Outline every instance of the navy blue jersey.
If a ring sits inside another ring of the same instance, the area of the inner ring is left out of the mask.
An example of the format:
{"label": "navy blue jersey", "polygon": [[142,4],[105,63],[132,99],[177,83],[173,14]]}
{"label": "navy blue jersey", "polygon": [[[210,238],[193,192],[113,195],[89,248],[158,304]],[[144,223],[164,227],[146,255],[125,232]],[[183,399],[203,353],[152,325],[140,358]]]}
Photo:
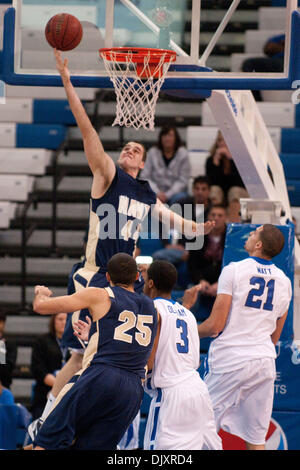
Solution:
{"label": "navy blue jersey", "polygon": [[153,344],[157,328],[157,313],[152,300],[143,294],[139,294],[127,290],[121,287],[111,287],[106,288],[111,300],[111,307],[105,316],[92,324],[90,331],[89,344],[87,351],[88,356],[92,355],[91,365],[96,364],[104,364],[120,368],[135,373],[141,378],[145,378],[145,369]]}
{"label": "navy blue jersey", "polygon": [[89,229],[86,252],[86,267],[93,266],[98,267],[98,272],[106,272],[107,263],[112,256],[120,252],[126,253],[132,256],[134,251],[136,242],[139,236],[140,227],[141,223],[147,215],[152,205],[156,203],[156,194],[152,191],[148,182],[143,180],[136,179],[129,175],[120,168],[116,166],[116,173],[110,186],[103,197],[97,199],[91,198],[90,203]]}

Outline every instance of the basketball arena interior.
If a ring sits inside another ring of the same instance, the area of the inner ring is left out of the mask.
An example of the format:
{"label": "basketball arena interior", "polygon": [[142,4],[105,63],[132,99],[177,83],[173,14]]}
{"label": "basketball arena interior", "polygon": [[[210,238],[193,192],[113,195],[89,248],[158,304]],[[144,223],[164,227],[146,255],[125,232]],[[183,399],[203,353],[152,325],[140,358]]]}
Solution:
{"label": "basketball arena interior", "polygon": [[[33,85],[19,82],[28,69],[28,76],[41,74],[50,59],[34,43],[35,16],[46,18],[65,10],[81,20],[81,15],[96,24],[100,0],[76,1],[22,1],[31,8],[32,25],[28,25],[27,42],[21,46],[21,78],[10,81],[8,70],[3,71],[9,54],[9,31],[4,35],[4,22],[9,23],[11,14],[7,11],[21,2],[0,1],[0,78],[1,82],[0,121],[0,313],[6,319],[3,336],[17,347],[9,388],[14,398],[14,405],[0,405],[0,449],[18,450],[28,443],[27,427],[32,420],[32,407],[36,382],[32,368],[32,354],[37,338],[49,332],[49,317],[36,314],[32,306],[35,284],[48,286],[55,296],[66,295],[69,275],[73,267],[84,256],[84,244],[89,221],[89,211],[92,174],[84,154],[82,138],[62,86]],[[199,176],[206,176],[206,164],[219,131],[223,134],[249,195],[227,208],[226,235],[222,265],[241,259],[244,240],[252,227],[270,221],[282,226],[286,242],[285,249],[278,258],[278,265],[290,279],[293,287],[293,298],[286,323],[276,350],[277,354],[273,412],[266,441],[267,450],[300,450],[300,260],[298,242],[300,235],[300,112],[297,89],[299,85],[282,87],[257,85],[242,85],[242,89],[210,89],[208,95],[181,93],[162,87],[156,105],[154,130],[113,125],[116,114],[116,95],[113,87],[102,87],[91,81],[92,85],[78,86],[76,90],[107,153],[116,162],[125,143],[138,140],[148,150],[157,144],[161,128],[172,127],[177,129],[190,164],[190,172],[186,190],[187,196],[193,197],[193,180]],[[227,22],[222,35],[211,51],[206,66],[223,74],[239,72],[249,58],[262,58],[264,45],[269,38],[287,33],[286,1],[282,0],[242,0]],[[181,50],[189,52],[192,30],[193,0],[157,1],[129,1],[147,15],[159,3],[172,10],[177,29],[174,41],[179,37]],[[200,54],[205,51],[220,23],[234,2],[227,0],[201,0]],[[139,256],[151,256],[166,246],[159,237],[141,237],[138,242]],[[178,266],[179,282],[173,292],[173,300],[182,300],[185,290],[193,285],[186,262]],[[253,111],[245,114],[243,120],[254,123],[249,135],[253,142],[259,141],[258,149],[245,141],[245,122],[234,123],[237,105]],[[142,449],[150,398],[145,392],[142,404],[138,448]],[[199,296],[198,303],[193,311],[199,323],[209,315],[212,304]],[[238,450],[245,448],[240,439],[224,432],[222,436],[224,448]],[[212,338],[200,340],[200,376]],[[266,153],[269,160],[261,170],[258,156],[264,143],[270,146]],[[253,188],[247,179],[248,172],[259,181],[259,189]],[[144,32],[144,24],[135,31],[136,38]],[[222,113],[227,116],[228,127],[220,117]],[[123,45],[127,39],[121,27],[120,36],[124,35]],[[121,1],[115,1],[115,9],[120,6]]]}

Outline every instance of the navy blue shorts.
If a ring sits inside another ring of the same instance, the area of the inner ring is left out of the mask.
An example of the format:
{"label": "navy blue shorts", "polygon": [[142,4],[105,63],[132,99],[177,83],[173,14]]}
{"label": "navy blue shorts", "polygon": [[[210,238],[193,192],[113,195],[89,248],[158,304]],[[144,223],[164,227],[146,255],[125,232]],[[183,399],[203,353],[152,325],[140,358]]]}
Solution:
{"label": "navy blue shorts", "polygon": [[[67,320],[65,326],[64,332],[62,338],[62,346],[72,349],[80,350],[84,350],[84,345],[80,341],[74,334],[73,326],[73,322],[79,320],[86,321],[86,316],[91,317],[88,309],[83,309],[79,312],[69,313],[67,316]],[[88,269],[82,268],[73,274],[74,283],[77,288],[73,290],[78,291],[81,285],[81,288],[90,287],[95,287],[104,288],[109,286],[105,273],[92,273]],[[144,286],[144,278],[140,275],[138,280],[135,283],[135,291],[142,294]]]}
{"label": "navy blue shorts", "polygon": [[38,433],[34,442],[34,446],[39,446],[47,450],[116,450],[117,445],[127,429],[139,411],[143,395],[143,389],[140,378],[134,373],[121,369],[100,364],[96,364],[88,367],[82,374],[76,381],[50,413]]}

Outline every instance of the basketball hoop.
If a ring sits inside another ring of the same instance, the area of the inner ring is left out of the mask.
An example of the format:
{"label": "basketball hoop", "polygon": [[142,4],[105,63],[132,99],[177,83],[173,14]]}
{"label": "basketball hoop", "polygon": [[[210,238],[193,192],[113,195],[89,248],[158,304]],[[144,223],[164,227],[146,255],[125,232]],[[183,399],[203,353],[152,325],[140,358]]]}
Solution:
{"label": "basketball hoop", "polygon": [[176,52],[169,50],[162,49],[140,48],[116,47],[114,48],[103,48],[99,50],[100,57],[103,59],[106,70],[114,86],[117,101],[116,112],[116,117],[113,125],[117,125],[138,128],[142,127],[147,130],[154,130],[154,118],[156,105],[160,90],[169,68],[170,64],[176,60]]}

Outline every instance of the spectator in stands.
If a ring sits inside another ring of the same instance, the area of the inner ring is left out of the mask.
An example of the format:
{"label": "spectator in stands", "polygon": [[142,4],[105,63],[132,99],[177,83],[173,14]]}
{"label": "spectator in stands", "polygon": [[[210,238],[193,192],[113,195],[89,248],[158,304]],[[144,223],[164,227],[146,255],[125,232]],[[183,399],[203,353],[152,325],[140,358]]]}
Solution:
{"label": "spectator in stands", "polygon": [[[217,284],[219,276],[221,272],[226,233],[226,227],[227,213],[225,205],[213,205],[210,210],[208,216],[208,220],[215,220],[215,226],[211,233],[204,237],[204,244],[202,249],[190,252],[188,263],[189,273],[193,284],[198,284],[201,282],[202,287],[201,292],[200,304],[204,306],[208,315],[215,299],[217,291]],[[200,308],[198,304],[197,308]]]}
{"label": "spectator in stands", "polygon": [[[262,72],[279,73],[283,71],[284,65],[284,59],[285,37],[284,33],[279,35],[273,36],[268,39],[265,44],[263,50],[265,57],[257,57],[249,58],[244,61],[242,65],[242,72]],[[261,94],[259,90],[254,90],[253,94],[257,102],[262,100]]]}
{"label": "spectator in stands", "polygon": [[56,374],[62,367],[69,357],[68,349],[66,347],[62,347],[61,340],[63,334],[67,316],[67,313],[60,313],[51,316],[49,324],[49,332],[37,338],[32,351],[31,366],[32,374],[36,381],[33,396],[31,412],[34,420],[40,417],[47,402],[47,396],[53,386]]}
{"label": "spectator in stands", "polygon": [[9,390],[12,382],[13,371],[15,367],[16,363],[17,353],[17,347],[14,341],[5,337],[6,315],[0,311],[0,338],[3,342],[2,345],[5,349],[5,364],[0,359],[0,381],[3,387]]}
{"label": "spectator in stands", "polygon": [[182,142],[176,127],[171,127],[162,128],[159,135],[158,143],[149,149],[145,165],[141,173],[141,178],[148,180],[151,187],[161,201],[170,205],[187,196],[187,189],[191,171],[187,150]]}
{"label": "spectator in stands", "polygon": [[227,145],[221,132],[219,131],[215,142],[210,151],[210,155],[206,161],[206,174],[209,178],[212,186],[210,195],[211,201],[215,204],[224,204],[229,206],[229,211],[231,212],[236,211],[238,216],[239,208],[239,199],[249,197],[248,193],[243,182]]}
{"label": "spectator in stands", "polygon": [[[208,213],[211,206],[211,202],[209,198],[210,190],[210,184],[209,179],[205,176],[198,176],[194,178],[192,186],[192,196],[188,196],[182,199],[177,202],[181,208],[182,214],[185,218],[200,222],[202,216],[205,222],[208,217]],[[176,237],[176,233],[173,229],[171,232],[169,240],[163,239],[164,248],[153,253],[153,259],[157,259],[169,261],[177,268],[181,268],[181,272],[183,273],[182,265],[187,262],[190,253],[185,249],[186,241],[192,242],[192,240],[186,240],[184,237],[179,239]],[[184,281],[179,271],[178,281],[185,287],[189,281],[185,272]],[[187,213],[185,209],[190,212]]]}

